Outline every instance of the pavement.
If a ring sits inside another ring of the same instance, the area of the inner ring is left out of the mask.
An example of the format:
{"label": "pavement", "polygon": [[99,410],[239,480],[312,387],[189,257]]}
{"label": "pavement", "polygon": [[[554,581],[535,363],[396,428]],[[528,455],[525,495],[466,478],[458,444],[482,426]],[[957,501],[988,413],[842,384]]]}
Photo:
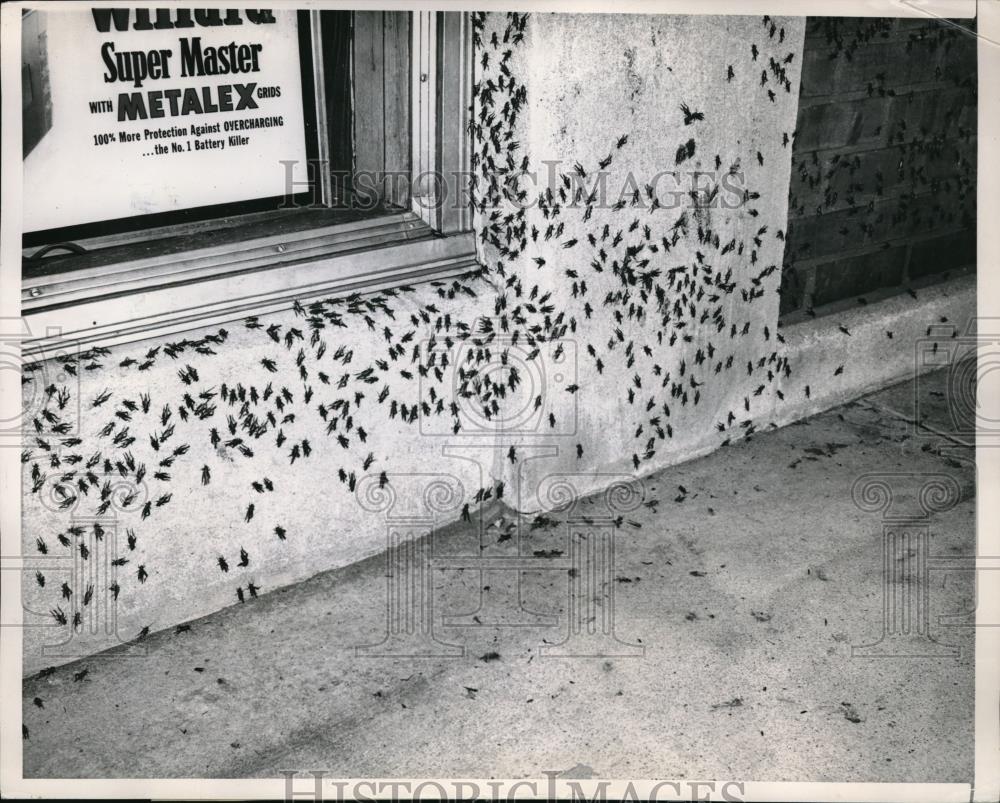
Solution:
{"label": "pavement", "polygon": [[[779,429],[768,431],[641,480],[637,502],[609,524],[601,495],[538,519],[495,506],[402,550],[412,561],[431,553],[438,562],[422,577],[434,587],[431,634],[416,628],[411,638],[386,639],[388,594],[402,574],[384,555],[324,574],[145,639],[143,657],[122,650],[60,667],[23,682],[25,777],[213,778],[280,777],[280,770],[326,769],[332,777],[541,777],[549,770],[571,777],[847,781],[973,782],[974,628],[962,626],[975,601],[973,573],[961,569],[975,552],[975,485],[972,447],[952,433],[946,375],[939,372]],[[525,568],[480,572],[476,553]],[[912,535],[885,551],[883,526],[895,539],[903,526]],[[889,636],[909,611],[909,637]],[[927,557],[925,579],[904,573]],[[920,493],[933,478],[946,493]],[[920,633],[919,611],[927,610],[928,631]],[[613,541],[614,566],[601,558]],[[927,607],[888,607],[883,599]],[[884,556],[896,581],[885,583]]]}

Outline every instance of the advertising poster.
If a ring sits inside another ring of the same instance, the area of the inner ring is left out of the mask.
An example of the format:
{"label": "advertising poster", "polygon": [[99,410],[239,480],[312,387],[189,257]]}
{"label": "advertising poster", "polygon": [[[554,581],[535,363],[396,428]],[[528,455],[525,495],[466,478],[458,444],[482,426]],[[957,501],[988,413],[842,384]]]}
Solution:
{"label": "advertising poster", "polygon": [[297,21],[295,11],[95,8],[81,6],[78,10],[53,13],[35,11],[23,27],[22,64],[24,147],[24,228],[25,232],[285,195],[289,179],[306,182],[306,148]]}

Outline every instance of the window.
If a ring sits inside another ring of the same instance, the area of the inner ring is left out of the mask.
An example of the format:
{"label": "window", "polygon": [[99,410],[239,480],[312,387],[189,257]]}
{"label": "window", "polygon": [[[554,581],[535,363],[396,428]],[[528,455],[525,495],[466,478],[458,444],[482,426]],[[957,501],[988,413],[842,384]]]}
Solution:
{"label": "window", "polygon": [[25,228],[23,244],[22,310],[34,335],[54,327],[81,344],[106,345],[200,327],[286,307],[293,300],[375,289],[466,272],[475,267],[468,189],[467,119],[471,100],[471,36],[466,15],[460,13],[87,9],[26,12],[22,19],[22,84]]}

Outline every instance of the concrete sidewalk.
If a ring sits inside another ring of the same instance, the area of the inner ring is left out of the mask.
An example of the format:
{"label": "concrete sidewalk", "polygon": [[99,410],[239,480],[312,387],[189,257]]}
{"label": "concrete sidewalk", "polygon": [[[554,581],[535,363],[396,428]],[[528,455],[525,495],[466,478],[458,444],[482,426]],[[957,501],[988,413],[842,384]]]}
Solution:
{"label": "concrete sidewalk", "polygon": [[[550,657],[541,650],[566,638],[569,571],[562,567],[570,532],[556,513],[541,522],[495,509],[484,514],[483,554],[509,555],[520,526],[522,553],[552,558],[554,569],[517,573],[454,569],[433,571],[435,616],[472,613],[466,627],[436,626],[435,636],[465,655],[433,658],[357,657],[354,647],[379,642],[386,630],[386,562],[382,556],[262,596],[191,623],[189,630],[157,633],[145,639],[146,657],[88,659],[24,681],[25,777],[277,777],[280,770],[326,769],[334,777],[541,777],[545,771],[564,771],[576,777],[971,782],[973,770],[973,628],[940,625],[938,617],[974,609],[974,573],[939,570],[940,559],[975,555],[974,450],[945,435],[951,428],[943,396],[945,376],[940,374],[919,379],[925,429],[912,425],[913,384],[905,384],[779,430],[768,432],[644,479],[645,501],[615,530],[614,614],[618,651],[642,656]],[[919,511],[917,495],[929,474],[953,477],[960,501],[928,518],[931,565],[927,592],[932,637],[958,649],[957,657],[852,657],[852,648],[879,642],[883,628],[883,524],[880,512],[862,510],[851,498],[855,480],[866,474],[891,475],[896,513]],[[476,520],[434,535],[434,555],[470,554],[481,548]],[[489,626],[497,610],[520,627]],[[587,500],[582,516],[598,515],[600,500]],[[536,626],[547,615],[555,626]]]}

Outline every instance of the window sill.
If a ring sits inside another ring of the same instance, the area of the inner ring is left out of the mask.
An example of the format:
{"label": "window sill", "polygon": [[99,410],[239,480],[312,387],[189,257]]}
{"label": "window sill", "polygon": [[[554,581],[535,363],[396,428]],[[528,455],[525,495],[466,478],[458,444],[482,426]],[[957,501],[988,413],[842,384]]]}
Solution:
{"label": "window sill", "polygon": [[400,212],[347,223],[276,234],[181,251],[166,248],[149,255],[148,247],[140,254],[82,268],[66,274],[53,273],[24,279],[22,290],[22,312],[33,336],[22,344],[25,357],[51,349],[53,340],[85,347],[116,345],[222,323],[289,307],[293,300],[308,301],[323,297],[373,291],[461,274],[476,269],[475,242],[471,232],[439,237],[414,213]]}

